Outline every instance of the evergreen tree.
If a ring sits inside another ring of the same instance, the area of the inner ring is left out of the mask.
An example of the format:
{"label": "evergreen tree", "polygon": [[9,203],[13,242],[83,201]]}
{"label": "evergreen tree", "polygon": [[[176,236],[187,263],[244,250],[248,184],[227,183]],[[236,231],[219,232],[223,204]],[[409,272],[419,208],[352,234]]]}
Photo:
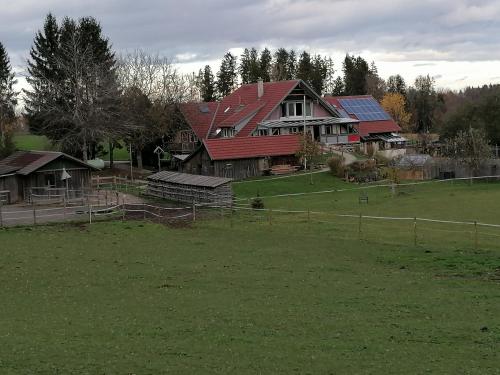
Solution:
{"label": "evergreen tree", "polygon": [[366,94],[366,86],[367,77],[369,74],[369,67],[367,62],[360,56],[356,57],[348,55],[346,55],[343,65],[344,81],[344,89],[345,95],[362,95]]}
{"label": "evergreen tree", "polygon": [[58,69],[56,58],[58,54],[60,33],[55,17],[49,13],[46,17],[44,24],[43,31],[38,31],[36,35],[30,51],[30,58],[27,65],[28,74],[27,81],[31,85],[31,90],[24,90],[25,98],[25,108],[28,125],[31,131],[36,134],[41,134],[44,120],[43,114],[38,107],[47,95],[54,97],[58,95],[54,86],[48,83],[62,79]]}
{"label": "evergreen tree", "polygon": [[300,79],[309,84],[312,83],[314,68],[311,58],[310,54],[305,51],[303,51],[300,56],[297,68],[296,79]]}
{"label": "evergreen tree", "polygon": [[310,84],[315,91],[320,95],[322,94],[325,86],[329,68],[328,65],[327,60],[320,55],[315,55],[312,61],[312,70],[310,80]]}
{"label": "evergreen tree", "polygon": [[253,83],[257,82],[259,78],[262,78],[262,74],[260,64],[259,56],[258,51],[254,48],[253,47],[250,51],[249,78],[249,83]]}
{"label": "evergreen tree", "polygon": [[259,78],[262,78],[264,82],[268,82],[271,81],[272,63],[272,57],[271,53],[269,49],[265,48],[261,53],[260,58],[260,71],[261,77]]}
{"label": "evergreen tree", "polygon": [[12,139],[12,126],[15,119],[15,107],[17,103],[16,94],[13,89],[13,86],[16,82],[11,67],[9,58],[3,45],[0,41],[0,158],[2,158],[14,151],[14,145]]}
{"label": "evergreen tree", "polygon": [[246,84],[250,82],[250,51],[246,47],[243,53],[240,58],[240,62],[239,71],[242,84]]}
{"label": "evergreen tree", "polygon": [[220,69],[217,75],[217,88],[219,96],[223,97],[229,95],[233,90],[236,85],[237,77],[236,67],[237,65],[237,58],[229,52],[225,54],[225,55],[222,61]]}
{"label": "evergreen tree", "polygon": [[339,76],[335,79],[331,93],[334,96],[343,96],[345,91],[344,90],[344,81],[342,77]]}
{"label": "evergreen tree", "polygon": [[199,75],[199,80],[201,97],[204,102],[208,102],[216,100],[215,80],[210,66],[206,65],[203,70],[200,70]]}
{"label": "evergreen tree", "polygon": [[366,93],[372,96],[379,101],[381,101],[386,91],[386,84],[384,80],[378,75],[378,70],[374,62],[372,62],[369,69],[368,73],[366,77]]}
{"label": "evergreen tree", "polygon": [[272,69],[272,77],[273,81],[279,81],[288,80],[290,76],[289,71],[289,54],[287,50],[283,48],[280,48],[274,52],[274,59]]}
{"label": "evergreen tree", "polygon": [[296,52],[292,49],[288,52],[288,57],[287,78],[285,79],[289,80],[296,79],[297,75],[297,57]]}
{"label": "evergreen tree", "polygon": [[118,120],[120,94],[118,88],[115,69],[115,58],[108,39],[102,36],[101,25],[91,17],[82,18],[77,22],[68,18],[64,19],[60,28],[52,16],[48,14],[44,27],[44,33],[40,32],[36,35],[29,63],[29,81],[34,88],[33,92],[27,94],[27,114],[38,126],[38,132],[59,143],[62,149],[86,160],[88,156],[95,158],[100,142],[121,133],[123,121]]}

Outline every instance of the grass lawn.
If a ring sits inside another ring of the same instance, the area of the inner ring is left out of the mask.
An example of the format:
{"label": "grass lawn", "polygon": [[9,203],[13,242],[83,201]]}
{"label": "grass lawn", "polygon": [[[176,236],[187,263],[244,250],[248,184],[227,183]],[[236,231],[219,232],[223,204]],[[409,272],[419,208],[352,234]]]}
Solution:
{"label": "grass lawn", "polygon": [[[245,199],[259,195],[263,198],[266,208],[308,210],[337,213],[392,216],[417,217],[465,221],[480,221],[488,223],[500,224],[500,182],[475,182],[471,185],[467,182],[436,182],[422,185],[398,187],[394,196],[390,187],[375,187],[368,185],[349,184],[331,176],[328,172],[313,174],[314,184],[310,185],[310,176],[306,175],[288,178],[270,180],[241,182],[233,185],[237,197]],[[359,197],[361,192],[360,188],[368,186],[372,187],[365,190],[369,200],[368,204],[359,204]],[[278,197],[271,197],[279,194],[307,193],[336,190],[341,191],[313,194]]]}
{"label": "grass lawn", "polygon": [[[15,145],[18,150],[32,150],[47,151],[56,150],[56,146],[55,148],[47,138],[48,137],[29,134],[18,134],[14,136],[14,141]],[[121,149],[115,148],[114,153],[114,160],[117,161],[125,160],[129,160],[129,155],[128,151],[126,147],[122,147]],[[104,150],[106,151],[106,155],[102,156],[103,160],[109,161],[109,148],[107,143],[104,143]]]}
{"label": "grass lawn", "polygon": [[376,373],[497,374],[500,361],[500,251],[492,249],[473,250],[466,244],[443,248],[439,243],[432,246],[393,245],[382,236],[375,241],[348,238],[341,227],[308,224],[300,220],[283,225],[268,225],[265,220],[244,220],[237,214],[231,229],[229,219],[199,222],[194,228],[171,229],[155,224],[136,222],[97,223],[90,226],[59,226],[0,230],[1,271],[0,373],[5,374],[119,374],[208,373],[253,374],[331,374]]}
{"label": "grass lawn", "polygon": [[16,134],[13,139],[15,145],[18,150],[30,150],[47,151],[54,150],[48,138],[44,136],[40,136],[28,134]]}

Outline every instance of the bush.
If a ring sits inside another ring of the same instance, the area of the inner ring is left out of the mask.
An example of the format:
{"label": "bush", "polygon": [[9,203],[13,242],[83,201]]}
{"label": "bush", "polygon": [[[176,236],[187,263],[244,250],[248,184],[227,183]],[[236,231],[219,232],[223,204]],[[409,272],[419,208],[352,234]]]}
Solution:
{"label": "bush", "polygon": [[264,203],[262,199],[258,196],[252,200],[251,203],[251,207],[254,209],[264,209]]}
{"label": "bush", "polygon": [[335,176],[341,178],[345,176],[345,170],[344,162],[343,158],[339,156],[335,156],[328,159],[327,163],[331,173]]}

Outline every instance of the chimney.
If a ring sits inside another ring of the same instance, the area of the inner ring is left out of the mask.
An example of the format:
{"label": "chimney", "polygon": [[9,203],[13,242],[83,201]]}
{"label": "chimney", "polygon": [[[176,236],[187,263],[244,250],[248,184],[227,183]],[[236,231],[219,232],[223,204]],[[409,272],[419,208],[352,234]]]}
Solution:
{"label": "chimney", "polygon": [[257,82],[257,93],[259,100],[264,94],[264,86],[263,79],[261,78],[259,78]]}

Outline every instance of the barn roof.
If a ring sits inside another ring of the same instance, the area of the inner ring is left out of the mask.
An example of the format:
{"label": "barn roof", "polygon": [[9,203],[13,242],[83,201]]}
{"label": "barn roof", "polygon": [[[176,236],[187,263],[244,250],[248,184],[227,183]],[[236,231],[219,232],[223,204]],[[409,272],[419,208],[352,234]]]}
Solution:
{"label": "barn roof", "polygon": [[[333,106],[340,111],[343,115],[353,119],[359,120],[359,133],[361,137],[365,137],[371,134],[397,132],[402,131],[400,127],[395,121],[391,119],[370,121],[366,121],[360,120],[353,114],[348,114],[341,104],[341,99],[375,99],[370,95],[360,95],[356,96],[325,96],[324,99]],[[380,105],[380,111],[386,113],[381,106]]]}
{"label": "barn roof", "polygon": [[174,183],[176,184],[193,186],[210,187],[214,188],[232,181],[232,179],[228,178],[214,177],[210,176],[196,175],[176,172],[166,171],[162,171],[147,177],[148,180],[166,182]]}
{"label": "barn roof", "polygon": [[82,161],[62,152],[42,151],[17,151],[8,157],[0,161],[0,175],[11,173],[15,173],[21,175],[27,175],[41,168],[51,162],[61,157],[72,161],[84,167],[91,169],[97,169]]}
{"label": "barn roof", "polygon": [[209,139],[203,140],[203,144],[212,160],[226,160],[273,156],[278,156],[293,155],[300,149],[300,136],[296,134],[292,135],[268,136],[253,136],[243,137],[225,138]]}

